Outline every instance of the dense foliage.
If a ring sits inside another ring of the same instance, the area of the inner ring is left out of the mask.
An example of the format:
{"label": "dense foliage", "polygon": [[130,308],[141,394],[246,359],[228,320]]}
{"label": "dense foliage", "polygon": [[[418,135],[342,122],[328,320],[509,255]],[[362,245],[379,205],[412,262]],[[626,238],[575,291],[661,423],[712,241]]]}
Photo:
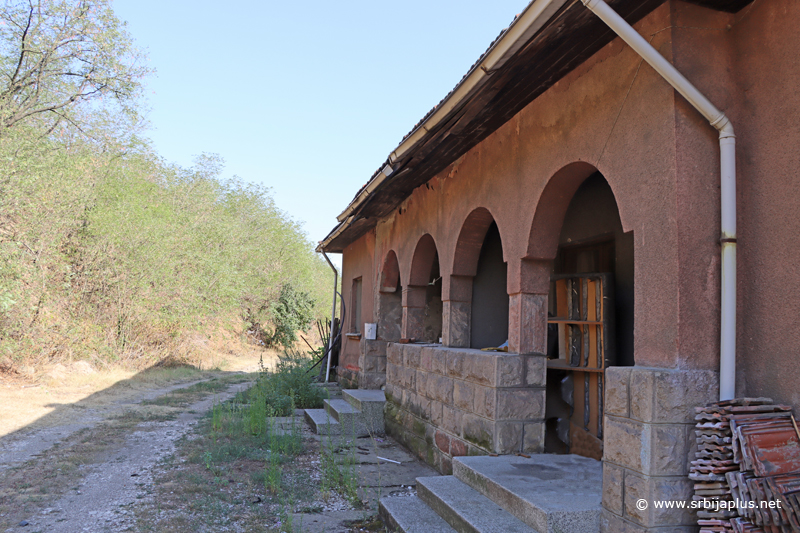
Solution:
{"label": "dense foliage", "polygon": [[[300,225],[275,206],[268,188],[222,177],[223,162],[215,155],[201,155],[191,169],[168,164],[140,137],[142,125],[137,113],[139,79],[146,73],[129,37],[104,0],[43,1],[39,3],[7,2],[0,13],[0,76],[7,83],[0,91],[0,365],[23,361],[34,363],[65,357],[92,359],[99,363],[123,359],[139,366],[169,355],[191,333],[221,326],[240,333],[255,329],[264,333],[265,344],[292,344],[296,330],[306,328],[311,318],[325,313],[320,303],[328,289],[329,271],[314,253]],[[61,63],[36,64],[36,56]]]}

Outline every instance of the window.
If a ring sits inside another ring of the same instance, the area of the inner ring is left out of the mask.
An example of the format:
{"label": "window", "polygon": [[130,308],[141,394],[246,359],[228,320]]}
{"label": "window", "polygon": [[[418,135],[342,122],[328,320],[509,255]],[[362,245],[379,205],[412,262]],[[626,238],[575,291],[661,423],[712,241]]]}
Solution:
{"label": "window", "polygon": [[360,334],[362,321],[361,314],[362,288],[362,278],[360,277],[353,280],[351,291],[350,322],[350,332],[353,333]]}

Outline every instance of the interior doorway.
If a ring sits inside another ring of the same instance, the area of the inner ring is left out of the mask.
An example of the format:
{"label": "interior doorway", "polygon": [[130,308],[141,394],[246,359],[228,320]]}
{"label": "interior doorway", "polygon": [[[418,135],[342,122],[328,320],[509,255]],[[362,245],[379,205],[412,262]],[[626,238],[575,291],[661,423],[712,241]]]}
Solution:
{"label": "interior doorway", "polygon": [[633,235],[623,232],[616,201],[609,185],[598,171],[584,181],[575,193],[567,209],[559,238],[558,251],[553,263],[548,311],[548,363],[545,450],[550,453],[573,453],[598,459],[602,459],[604,372],[608,366],[633,366]]}

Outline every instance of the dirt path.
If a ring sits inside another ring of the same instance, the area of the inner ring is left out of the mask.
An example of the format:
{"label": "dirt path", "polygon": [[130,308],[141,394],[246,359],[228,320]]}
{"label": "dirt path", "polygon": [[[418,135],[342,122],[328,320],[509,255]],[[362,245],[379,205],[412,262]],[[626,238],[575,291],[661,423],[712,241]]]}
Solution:
{"label": "dirt path", "polygon": [[175,450],[175,441],[187,433],[200,417],[214,405],[231,397],[236,393],[248,387],[251,383],[241,383],[230,386],[224,393],[215,394],[189,406],[173,420],[144,422],[125,438],[122,446],[108,450],[103,457],[85,470],[83,480],[61,497],[27,520],[30,530],[60,533],[93,532],[113,532],[134,530],[137,523],[131,508],[136,502],[149,494],[153,481],[151,473],[158,462],[173,454]]}

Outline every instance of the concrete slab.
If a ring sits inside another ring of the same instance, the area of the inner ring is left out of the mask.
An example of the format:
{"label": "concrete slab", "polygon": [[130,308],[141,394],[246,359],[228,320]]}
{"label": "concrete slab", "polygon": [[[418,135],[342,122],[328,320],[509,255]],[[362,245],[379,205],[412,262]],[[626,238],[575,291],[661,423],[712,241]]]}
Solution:
{"label": "concrete slab", "polygon": [[455,533],[454,529],[450,526],[426,504],[416,496],[408,496],[404,497],[385,497],[380,500],[379,515],[390,531],[400,531],[406,533]]}
{"label": "concrete slab", "polygon": [[602,466],[600,461],[574,455],[556,455],[540,454],[527,458],[516,456],[502,456],[498,457],[482,456],[453,458],[453,471],[456,478],[470,486],[540,533],[590,533],[599,531],[602,489]]}
{"label": "concrete slab", "polygon": [[466,533],[534,533],[533,529],[472,488],[452,476],[438,476],[417,478],[417,493],[419,498],[427,504],[450,525],[459,532]]}

